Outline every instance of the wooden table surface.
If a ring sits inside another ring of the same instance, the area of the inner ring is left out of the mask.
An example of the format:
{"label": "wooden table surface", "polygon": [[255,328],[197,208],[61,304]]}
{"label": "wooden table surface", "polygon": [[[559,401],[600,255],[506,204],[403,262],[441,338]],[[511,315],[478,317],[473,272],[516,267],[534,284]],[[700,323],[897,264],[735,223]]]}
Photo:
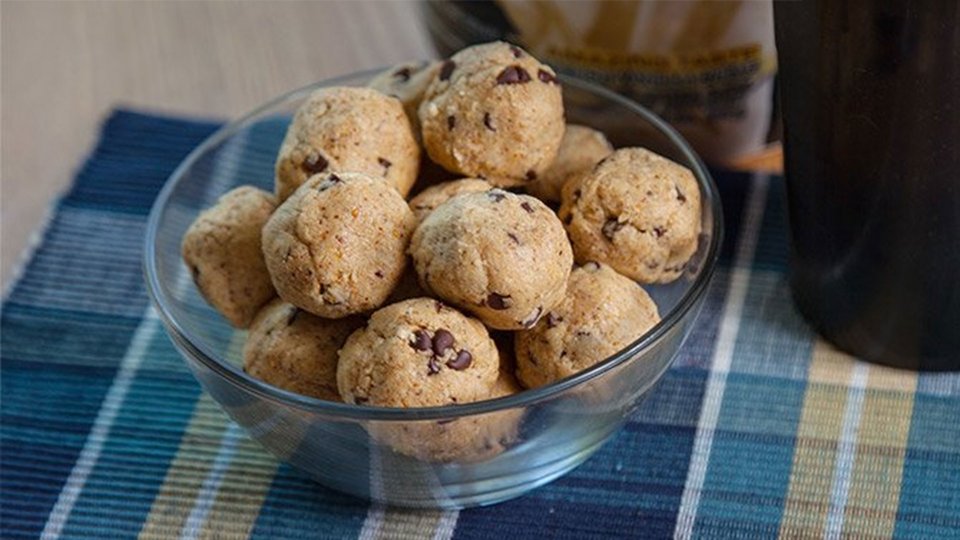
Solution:
{"label": "wooden table surface", "polygon": [[283,92],[332,76],[415,58],[435,56],[421,24],[418,4],[404,1],[218,2],[54,2],[0,1],[0,163],[0,264],[4,290],[32,234],[42,223],[52,200],[64,190],[96,139],[99,125],[113,107],[127,106],[172,113],[232,118]]}
{"label": "wooden table surface", "polygon": [[[436,56],[420,20],[418,3],[407,1],[206,2],[64,1],[30,1],[0,0],[0,193],[0,276],[5,291],[32,235],[41,226],[55,197],[64,190],[96,140],[99,125],[113,107],[127,106],[172,113],[232,118],[283,92],[332,76],[410,59]],[[745,160],[742,165],[749,168],[778,168],[780,161],[778,149]]]}

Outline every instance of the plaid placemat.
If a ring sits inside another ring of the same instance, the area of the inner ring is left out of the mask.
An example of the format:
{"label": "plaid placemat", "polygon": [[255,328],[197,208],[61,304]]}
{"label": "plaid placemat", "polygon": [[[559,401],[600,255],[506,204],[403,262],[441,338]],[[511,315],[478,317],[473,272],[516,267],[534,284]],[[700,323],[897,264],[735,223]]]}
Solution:
{"label": "plaid placemat", "polygon": [[785,281],[786,247],[782,182],[779,178],[718,173],[728,232],[721,263],[697,326],[662,383],[621,433],[574,472],[519,499],[493,507],[456,512],[404,511],[374,506],[321,487],[273,459],[242,434],[201,391],[168,340],[147,301],[140,263],[146,214],[160,186],[183,157],[218,126],[120,111],[107,119],[98,147],[79,173],[72,189],[59,203],[26,270],[7,296],[2,312],[2,449],[0,538],[104,537],[413,538],[761,537],[960,538],[960,375],[901,372],[858,362],[818,340],[793,310]]}

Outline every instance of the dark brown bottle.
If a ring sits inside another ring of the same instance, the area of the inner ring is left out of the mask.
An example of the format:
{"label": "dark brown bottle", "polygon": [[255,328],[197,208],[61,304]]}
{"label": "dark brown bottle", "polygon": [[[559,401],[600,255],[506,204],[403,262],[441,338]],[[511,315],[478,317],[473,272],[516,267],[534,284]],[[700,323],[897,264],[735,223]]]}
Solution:
{"label": "dark brown bottle", "polygon": [[864,359],[904,368],[928,370],[960,370],[960,2],[949,0],[808,0],[774,3],[792,250],[791,284],[798,308],[829,341]]}

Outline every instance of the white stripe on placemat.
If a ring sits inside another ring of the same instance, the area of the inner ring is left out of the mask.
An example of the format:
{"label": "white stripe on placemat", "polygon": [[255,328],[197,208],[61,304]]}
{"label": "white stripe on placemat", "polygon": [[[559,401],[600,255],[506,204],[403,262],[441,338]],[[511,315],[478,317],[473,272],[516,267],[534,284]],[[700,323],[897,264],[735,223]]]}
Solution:
{"label": "white stripe on placemat", "polygon": [[459,514],[459,510],[451,510],[449,511],[444,511],[437,524],[437,528],[433,537],[433,540],[448,540],[452,538],[457,525]]}
{"label": "white stripe on placemat", "polygon": [[769,178],[765,175],[753,175],[739,235],[739,241],[731,270],[730,281],[724,306],[717,340],[711,361],[711,367],[705,391],[705,397],[702,406],[674,533],[674,538],[685,539],[691,536],[709,461],[715,429],[718,421],[728,373],[731,365],[742,312],[750,279],[752,263],[757,243],[769,185]]}
{"label": "white stripe on placemat", "polygon": [[830,504],[824,537],[831,540],[840,538],[844,521],[844,512],[849,491],[851,476],[856,455],[856,442],[869,371],[868,365],[861,361],[857,361],[853,370],[842,422],[841,434],[834,465],[834,472],[832,483]]}
{"label": "white stripe on placemat", "polygon": [[197,495],[192,509],[181,531],[180,538],[184,540],[194,540],[198,538],[221,485],[228,467],[235,453],[237,444],[241,435],[240,430],[235,423],[230,422],[224,434],[212,468],[208,473]]}
{"label": "white stripe on placemat", "polygon": [[78,458],[73,467],[62,489],[40,536],[43,539],[51,539],[59,537],[82,490],[102,451],[104,445],[136,374],[146,355],[147,348],[160,326],[158,318],[152,307],[148,307],[135,333],[103,402]]}

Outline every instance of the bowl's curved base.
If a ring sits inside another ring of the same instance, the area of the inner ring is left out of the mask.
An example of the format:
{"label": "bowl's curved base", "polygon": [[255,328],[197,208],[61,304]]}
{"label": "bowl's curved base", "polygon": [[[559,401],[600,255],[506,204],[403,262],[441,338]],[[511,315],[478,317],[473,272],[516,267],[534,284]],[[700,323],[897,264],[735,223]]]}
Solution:
{"label": "bowl's curved base", "polygon": [[488,506],[516,498],[532,490],[549,483],[568,473],[588,459],[607,441],[609,437],[603,437],[593,444],[560,459],[525,470],[518,474],[489,480],[470,482],[462,494],[458,494],[457,486],[446,486],[437,497],[420,499],[407,499],[399,500],[388,497],[379,497],[374,495],[367,497],[374,502],[390,506],[423,509],[435,509],[454,510],[480,506]]}

